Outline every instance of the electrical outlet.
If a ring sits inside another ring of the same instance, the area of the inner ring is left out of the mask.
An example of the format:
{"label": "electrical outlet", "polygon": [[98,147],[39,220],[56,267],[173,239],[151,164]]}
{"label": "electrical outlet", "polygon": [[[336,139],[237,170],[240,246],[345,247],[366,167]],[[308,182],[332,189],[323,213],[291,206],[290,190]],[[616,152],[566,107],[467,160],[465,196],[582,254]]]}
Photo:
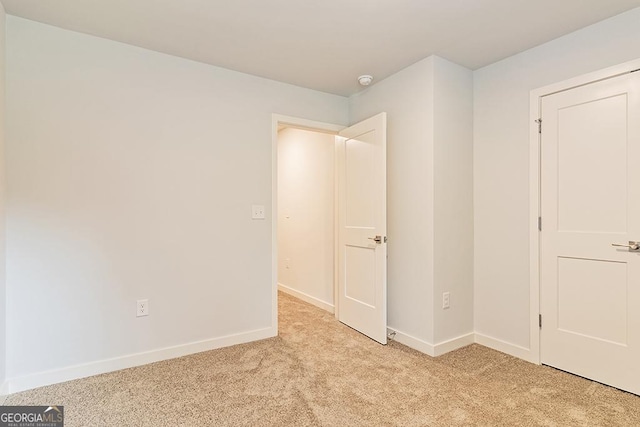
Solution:
{"label": "electrical outlet", "polygon": [[252,205],[252,219],[265,219],[265,207],[262,205]]}
{"label": "electrical outlet", "polygon": [[138,317],[148,316],[149,314],[149,303],[147,299],[142,299],[144,300],[137,300],[137,304],[136,315]]}
{"label": "electrical outlet", "polygon": [[444,292],[442,296],[442,307],[443,309],[447,309],[450,308],[450,293],[448,292]]}

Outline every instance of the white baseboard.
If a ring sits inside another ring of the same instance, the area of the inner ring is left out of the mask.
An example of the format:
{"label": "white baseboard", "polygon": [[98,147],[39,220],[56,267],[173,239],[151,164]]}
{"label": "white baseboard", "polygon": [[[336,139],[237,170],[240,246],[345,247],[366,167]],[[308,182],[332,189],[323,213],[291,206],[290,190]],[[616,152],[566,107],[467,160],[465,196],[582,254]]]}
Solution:
{"label": "white baseboard", "polygon": [[482,334],[475,332],[475,342],[479,344],[510,355],[533,363],[536,363],[531,354],[531,350],[520,346],[516,345]]}
{"label": "white baseboard", "polygon": [[394,328],[390,327],[386,329],[388,334],[395,334],[393,340],[409,347],[418,351],[426,354],[430,356],[435,357],[435,349],[434,345],[415,337],[408,334],[400,331]]}
{"label": "white baseboard", "polygon": [[475,341],[475,333],[469,333],[459,337],[436,344],[432,344],[403,332],[399,331],[394,328],[388,328],[387,333],[395,333],[393,340],[432,357],[437,357],[447,353],[474,343]]}
{"label": "white baseboard", "polygon": [[181,345],[109,359],[49,371],[41,372],[25,376],[7,379],[4,389],[5,393],[14,393],[48,385],[59,383],[105,373],[189,355],[211,350],[273,337],[278,334],[275,327],[261,329],[232,335]]}
{"label": "white baseboard", "polygon": [[288,294],[313,305],[327,311],[331,313],[335,313],[335,309],[334,305],[325,302],[317,298],[291,288],[278,282],[278,289],[283,292]]}
{"label": "white baseboard", "polygon": [[470,333],[445,341],[439,343],[434,346],[434,351],[436,357],[447,353],[467,346],[476,342],[474,333]]}

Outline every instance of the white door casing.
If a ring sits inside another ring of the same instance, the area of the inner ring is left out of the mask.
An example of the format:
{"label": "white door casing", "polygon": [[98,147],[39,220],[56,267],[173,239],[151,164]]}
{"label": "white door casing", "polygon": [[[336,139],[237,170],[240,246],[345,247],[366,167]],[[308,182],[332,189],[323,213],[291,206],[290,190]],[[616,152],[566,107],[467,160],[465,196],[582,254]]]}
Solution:
{"label": "white door casing", "polygon": [[640,368],[636,365],[640,357],[640,253],[611,245],[640,240],[640,73],[630,73],[542,97],[541,106],[542,130],[541,141],[541,191],[540,210],[543,223],[540,239],[540,310],[543,322],[540,338],[540,362],[634,393],[640,393]]}
{"label": "white door casing", "polygon": [[[337,139],[338,220],[338,317],[340,321],[384,345],[387,341],[386,270],[387,249],[386,238],[386,113],[381,113],[341,131]],[[379,235],[379,242],[374,241]]]}

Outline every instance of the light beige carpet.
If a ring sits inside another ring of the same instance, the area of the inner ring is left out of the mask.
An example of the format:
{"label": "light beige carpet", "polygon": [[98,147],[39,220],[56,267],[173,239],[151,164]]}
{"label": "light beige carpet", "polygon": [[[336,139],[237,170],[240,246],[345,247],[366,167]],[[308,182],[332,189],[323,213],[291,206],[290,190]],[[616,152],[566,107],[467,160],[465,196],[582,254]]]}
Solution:
{"label": "light beige carpet", "polygon": [[280,293],[280,337],[218,350],[29,391],[9,396],[5,404],[65,405],[66,427],[90,426],[408,426],[640,426],[640,397],[626,393],[546,367],[537,366],[477,345],[467,347],[438,358],[432,358],[396,343],[383,347],[337,322],[332,315],[289,296]]}

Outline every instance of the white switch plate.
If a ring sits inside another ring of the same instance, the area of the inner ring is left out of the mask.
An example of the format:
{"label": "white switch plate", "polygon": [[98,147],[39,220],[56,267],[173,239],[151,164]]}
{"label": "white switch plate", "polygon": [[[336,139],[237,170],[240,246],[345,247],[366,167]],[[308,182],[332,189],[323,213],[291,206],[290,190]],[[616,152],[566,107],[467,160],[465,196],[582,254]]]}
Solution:
{"label": "white switch plate", "polygon": [[137,304],[136,315],[138,317],[148,316],[149,314],[149,303],[147,299],[142,299],[144,300],[137,300]]}
{"label": "white switch plate", "polygon": [[264,205],[252,205],[252,219],[265,219],[265,209]]}

